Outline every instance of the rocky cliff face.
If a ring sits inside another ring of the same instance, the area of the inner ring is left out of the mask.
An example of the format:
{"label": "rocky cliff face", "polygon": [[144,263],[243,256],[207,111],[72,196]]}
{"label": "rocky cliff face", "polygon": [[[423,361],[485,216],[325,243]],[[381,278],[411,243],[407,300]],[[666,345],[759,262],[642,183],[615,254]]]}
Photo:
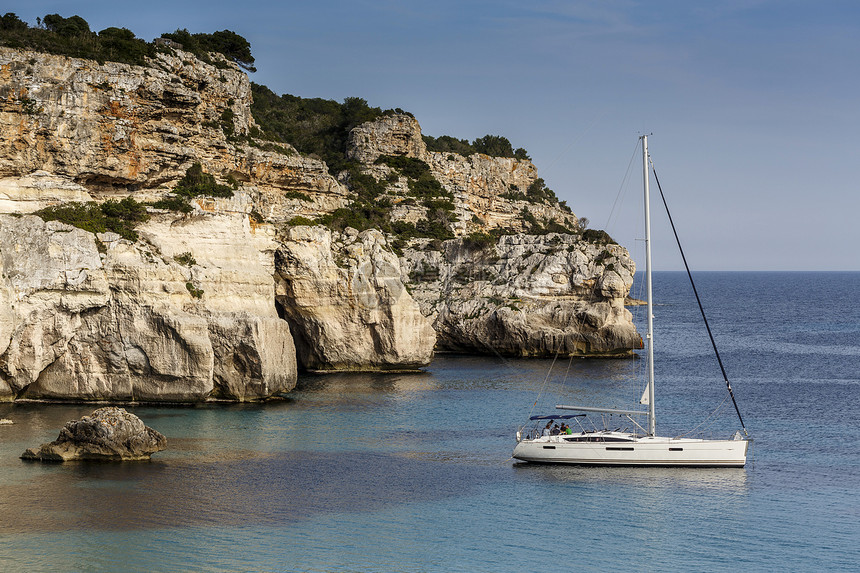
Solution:
{"label": "rocky cliff face", "polygon": [[458,154],[428,151],[423,139],[419,122],[411,116],[401,114],[382,118],[355,128],[350,135],[348,155],[362,164],[365,172],[383,181],[399,176],[387,191],[394,204],[392,219],[414,222],[427,216],[427,208],[413,205],[405,179],[389,166],[376,162],[382,156],[406,157],[421,160],[428,165],[432,174],[452,196],[455,207],[456,222],[452,223],[451,230],[458,236],[497,229],[512,233],[528,232],[530,226],[523,213],[527,213],[543,224],[551,222],[572,228],[577,226],[577,217],[554,201],[528,201],[525,192],[538,178],[537,168],[529,161],[507,158],[492,157],[478,153],[466,157]]}
{"label": "rocky cliff face", "polygon": [[[433,320],[439,349],[520,356],[574,355],[579,356],[627,356],[642,343],[624,303],[636,268],[627,251],[604,237],[595,242],[579,229],[577,218],[556,202],[528,200],[524,192],[537,180],[537,171],[532,162],[477,154],[466,157],[457,154],[427,151],[417,120],[407,115],[394,115],[356,128],[350,136],[350,155],[378,180],[391,181],[397,171],[376,160],[385,156],[416,158],[428,164],[432,174],[452,196],[457,220],[450,227],[459,238],[442,243],[413,238],[401,259],[402,272],[425,316]],[[408,187],[400,176],[388,189],[394,203],[393,218],[414,222],[426,216],[427,210],[409,203]],[[572,229],[570,234],[524,235],[533,224],[528,219],[545,225],[551,223]],[[507,234],[494,239],[483,233],[480,244],[469,234],[503,230]]]}
{"label": "rocky cliff face", "polygon": [[[0,306],[3,318],[0,328],[0,398],[166,401],[199,401],[214,398],[245,401],[263,399],[294,388],[296,377],[295,354],[288,327],[276,314],[273,306],[272,239],[252,234],[245,218],[233,216],[183,221],[180,227],[159,219],[146,225],[141,232],[151,239],[133,244],[110,232],[99,236],[56,222],[46,223],[36,216],[14,217],[0,215]],[[259,258],[268,249],[268,266]]]}
{"label": "rocky cliff face", "polygon": [[289,230],[278,251],[277,272],[280,282],[278,300],[285,316],[293,328],[300,361],[309,368],[320,370],[406,369],[428,364],[432,358],[436,337],[432,325],[423,315],[403,284],[398,257],[391,252],[382,234],[374,229],[359,233],[351,228],[342,234],[320,227],[296,227]]}
{"label": "rocky cliff face", "polygon": [[541,236],[504,236],[492,243],[478,245],[462,240],[446,241],[442,250],[408,249],[401,261],[413,293],[425,315],[433,318],[438,337],[438,347],[447,350],[522,356],[625,356],[641,346],[642,341],[632,324],[632,316],[623,305],[633,281],[634,266],[625,249],[615,244],[589,243],[574,235],[549,234]]}
{"label": "rocky cliff face", "polygon": [[[251,91],[247,76],[231,63],[222,69],[206,64],[181,50],[174,55],[159,54],[149,67],[91,61],[0,47],[0,178],[0,202],[19,202],[15,209],[37,209],[46,202],[94,199],[132,194],[141,199],[160,197],[182,177],[189,166],[199,161],[207,172],[223,177],[231,175],[244,184],[236,201],[222,203],[219,209],[248,212],[254,204],[260,213],[275,221],[346,206],[348,191],[328,173],[325,163],[302,156],[286,145],[275,151],[264,150],[265,144],[246,137],[254,124],[250,113]],[[304,193],[310,202],[286,197],[289,191]],[[32,175],[41,171],[56,179],[47,186],[45,178]]]}
{"label": "rocky cliff face", "polygon": [[[292,389],[298,368],[412,368],[429,363],[435,338],[429,323],[409,296],[402,297],[380,269],[399,266],[380,236],[356,261],[371,288],[380,290],[375,310],[356,304],[371,296],[368,291],[343,290],[318,321],[283,320],[276,311],[275,281],[279,287],[278,301],[284,316],[299,317],[292,305],[314,304],[296,294],[317,278],[275,273],[274,252],[288,252],[295,242],[276,243],[275,225],[299,215],[314,216],[348,205],[350,191],[329,174],[324,162],[301,156],[287,145],[276,146],[248,137],[255,127],[250,112],[250,88],[247,76],[231,64],[214,68],[185,53],[161,54],[146,67],[90,61],[0,47],[0,213],[26,214],[51,205],[133,196],[138,201],[156,200],[168,193],[194,162],[223,181],[228,175],[240,183],[233,198],[196,198],[189,216],[153,210],[151,219],[137,229],[141,239],[134,244],[108,232],[100,235],[33,217],[0,217],[0,309],[0,398],[172,401],[259,400]],[[301,342],[298,364],[290,325]],[[349,345],[337,338],[338,332],[350,336]]]}
{"label": "rocky cliff face", "polygon": [[[408,177],[379,157],[420,159],[441,187],[445,230],[460,238],[443,242],[367,231],[286,224],[299,215],[312,219],[351,205],[356,198],[346,173],[333,178],[323,162],[255,138],[248,77],[232,64],[210,66],[185,53],[160,54],[145,67],[88,61],[0,47],[0,214],[0,274],[0,398],[175,401],[264,399],[294,387],[297,367],[318,370],[408,369],[428,364],[437,340],[440,348],[527,356],[563,353],[591,355],[623,354],[638,340],[622,303],[634,268],[622,247],[584,242],[574,214],[555,201],[525,197],[538,172],[529,161],[427,151],[417,121],[409,115],[391,115],[352,130],[348,153],[364,173],[385,182],[384,202],[394,222],[424,223],[435,207],[416,197]],[[48,206],[133,196],[137,201],[155,201],[171,191],[194,162],[221,181],[239,182],[233,198],[194,198],[189,215],[150,209],[150,219],[136,228],[140,238],[133,243],[112,233],[95,234],[27,214]],[[573,235],[523,236],[537,224],[573,228]],[[476,249],[468,235],[489,230],[508,234]]]}

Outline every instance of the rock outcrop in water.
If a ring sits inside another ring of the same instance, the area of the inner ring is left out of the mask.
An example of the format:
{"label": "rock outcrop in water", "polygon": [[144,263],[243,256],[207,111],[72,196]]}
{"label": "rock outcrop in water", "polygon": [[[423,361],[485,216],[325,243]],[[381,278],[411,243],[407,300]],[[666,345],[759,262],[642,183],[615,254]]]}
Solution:
{"label": "rock outcrop in water", "polygon": [[62,462],[76,460],[115,461],[126,461],[149,460],[152,454],[165,449],[167,442],[165,436],[144,424],[138,417],[122,408],[107,407],[96,410],[89,416],[85,416],[78,420],[68,422],[61,430],[57,440],[25,451],[22,455],[21,459],[51,462]]}
{"label": "rock outcrop in water", "polygon": [[[352,130],[346,153],[358,171],[385,189],[369,200],[386,214],[385,232],[326,227],[325,218],[368,200],[367,189],[357,191],[353,170],[332,177],[325,162],[250,136],[258,130],[250,111],[251,89],[247,76],[230,61],[211,66],[180,50],[159,54],[145,66],[105,63],[0,47],[0,214],[0,268],[0,399],[163,401],[263,400],[294,388],[297,369],[324,370],[411,369],[429,364],[434,348],[532,357],[561,353],[590,356],[623,355],[639,342],[623,303],[634,268],[624,248],[586,235],[575,215],[540,186],[535,166],[528,160],[429,151],[414,117],[402,114],[384,116]],[[188,169],[197,163],[217,180],[235,184],[233,197],[196,196],[188,214],[150,208],[148,221],[138,224],[136,241],[109,232],[95,233],[27,214],[52,205],[78,205],[128,197],[153,203],[171,193]]]}

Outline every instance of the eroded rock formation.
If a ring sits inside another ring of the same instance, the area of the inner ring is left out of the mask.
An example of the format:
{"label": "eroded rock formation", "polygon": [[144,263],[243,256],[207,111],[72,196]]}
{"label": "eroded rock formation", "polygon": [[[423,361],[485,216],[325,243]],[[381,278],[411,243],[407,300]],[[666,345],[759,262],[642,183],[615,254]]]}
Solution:
{"label": "eroded rock formation", "polygon": [[258,400],[292,389],[296,379],[295,353],[287,324],[278,318],[274,308],[273,249],[271,238],[252,232],[247,217],[235,215],[204,215],[176,220],[174,216],[156,217],[139,230],[149,240],[132,243],[110,232],[97,237],[91,233],[57,222],[45,222],[34,216],[0,216],[0,397],[11,398],[166,401],[197,401],[209,399]]}
{"label": "eroded rock formation", "polygon": [[106,407],[95,411],[89,416],[85,416],[78,420],[68,422],[61,430],[57,440],[43,444],[37,448],[29,448],[22,454],[21,459],[51,462],[62,462],[76,460],[115,461],[128,461],[149,460],[153,454],[166,448],[167,442],[165,436],[144,424],[138,417],[122,408]]}
{"label": "eroded rock formation", "polygon": [[301,226],[289,229],[277,253],[277,272],[279,279],[278,301],[294,333],[299,360],[305,367],[316,370],[410,369],[429,363],[432,357],[436,336],[430,321],[425,318],[403,284],[398,257],[390,251],[382,234],[374,229],[359,233],[353,229],[334,234],[326,228]]}
{"label": "eroded rock formation", "polygon": [[[413,238],[401,259],[402,273],[424,315],[433,320],[439,349],[518,356],[576,355],[581,356],[627,356],[642,343],[624,303],[636,267],[625,249],[615,244],[603,233],[584,234],[575,216],[556,202],[528,200],[524,192],[537,180],[537,170],[531,162],[508,158],[495,158],[477,153],[470,156],[427,151],[416,119],[397,114],[356,128],[351,135],[351,157],[364,163],[365,170],[378,179],[390,181],[396,170],[376,160],[383,156],[410,157],[426,162],[437,181],[452,195],[458,221],[451,228],[460,238],[443,242]],[[427,209],[414,205],[402,176],[388,188],[394,202],[393,218],[413,222],[425,216]],[[571,228],[570,234],[529,235],[522,232],[534,225],[529,220]],[[490,236],[483,234],[479,245],[469,234],[503,229],[506,234],[489,242]]]}
{"label": "eroded rock formation", "polygon": [[574,235],[549,234],[541,236],[504,236],[492,243],[477,245],[461,240],[446,241],[441,251],[409,249],[401,260],[414,296],[425,315],[433,318],[440,348],[464,352],[497,353],[510,356],[552,356],[556,354],[586,356],[627,356],[642,342],[623,303],[633,281],[634,265],[624,248],[613,244],[589,243]]}
{"label": "eroded rock formation", "polygon": [[[348,155],[361,163],[365,172],[380,180],[389,180],[395,170],[376,161],[382,156],[408,157],[420,160],[428,165],[433,175],[452,196],[457,220],[450,226],[456,235],[461,236],[474,232],[500,229],[510,233],[524,233],[529,231],[530,223],[523,217],[524,213],[543,223],[557,223],[574,229],[577,225],[577,216],[557,203],[550,201],[528,201],[525,193],[538,178],[538,171],[531,161],[500,157],[491,157],[480,153],[464,156],[455,153],[428,151],[422,137],[420,125],[416,119],[408,115],[399,114],[384,117],[356,128],[350,133]],[[427,208],[413,205],[405,178],[400,175],[387,190],[394,205],[391,219],[414,222],[426,216]]]}
{"label": "eroded rock formation", "polygon": [[[49,203],[123,196],[133,193],[139,200],[159,198],[174,185],[193,163],[200,162],[208,173],[234,177],[244,184],[236,200],[220,200],[219,210],[249,213],[253,205],[272,221],[286,220],[294,216],[331,210],[348,204],[348,190],[330,175],[324,162],[301,156],[286,144],[275,150],[265,150],[265,144],[245,138],[254,124],[250,111],[251,91],[247,75],[226,59],[220,68],[201,62],[189,53],[177,51],[175,55],[161,54],[146,67],[109,62],[102,63],[0,46],[0,206],[4,212],[31,212]],[[301,192],[308,200],[286,197],[288,191]]]}

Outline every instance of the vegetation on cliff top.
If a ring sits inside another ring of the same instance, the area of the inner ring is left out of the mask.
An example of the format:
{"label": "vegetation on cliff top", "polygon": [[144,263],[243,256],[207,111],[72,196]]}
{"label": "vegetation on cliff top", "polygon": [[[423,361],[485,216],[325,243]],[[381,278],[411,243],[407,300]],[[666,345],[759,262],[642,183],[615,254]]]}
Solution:
{"label": "vegetation on cliff top", "polygon": [[[163,33],[160,38],[148,43],[126,28],[109,27],[97,33],[91,30],[88,22],[80,16],[63,17],[58,14],[49,14],[37,19],[37,26],[31,26],[10,11],[0,18],[0,45],[15,48],[22,48],[87,59],[143,65],[159,51],[171,51],[174,46],[193,54],[202,61],[217,66],[226,65],[209,57],[212,52],[219,53],[248,71],[256,71],[250,44],[245,38],[229,30],[192,34],[186,29]],[[333,175],[349,168],[345,156],[349,131],[358,125],[395,113],[412,115],[398,108],[385,110],[369,106],[366,100],[357,97],[347,98],[342,103],[318,98],[303,98],[286,94],[278,96],[266,87],[252,83],[254,99],[252,114],[262,130],[252,134],[260,138],[288,143],[304,154],[315,156],[325,161]],[[530,159],[525,149],[513,147],[507,137],[487,135],[470,142],[447,136],[437,138],[423,136],[430,151],[451,152],[466,156],[481,153],[495,157],[509,157],[525,160]]]}
{"label": "vegetation on cliff top", "polygon": [[209,60],[208,53],[213,52],[222,54],[247,71],[256,72],[254,65],[255,59],[252,54],[250,43],[243,37],[229,30],[218,31],[210,34],[206,33],[191,34],[187,29],[178,29],[174,32],[162,34],[161,38],[168,39],[181,45],[183,50],[192,53],[200,59],[209,63],[213,63]]}
{"label": "vegetation on cliff top", "polygon": [[343,103],[319,98],[304,98],[287,94],[279,96],[266,87],[252,82],[253,101],[251,110],[255,120],[265,134],[277,140],[290,144],[301,153],[324,160],[333,176],[349,167],[346,157],[348,134],[355,127],[387,115],[406,112],[400,109],[388,110],[369,106],[366,100],[356,97],[346,98]]}
{"label": "vegetation on cliff top", "polygon": [[479,153],[493,157],[514,158],[521,160],[531,160],[526,150],[522,148],[515,149],[506,137],[489,134],[476,139],[470,143],[464,139],[458,139],[445,135],[436,138],[426,135],[422,137],[429,151],[454,153],[464,156],[468,156]]}
{"label": "vegetation on cliff top", "polygon": [[[101,62],[110,61],[136,65],[146,65],[146,57],[152,58],[158,51],[171,51],[170,45],[157,41],[149,42],[136,37],[134,33],[126,28],[109,27],[97,33],[91,30],[88,21],[77,15],[66,18],[56,14],[49,14],[37,19],[37,25],[33,28],[14,13],[9,12],[0,17],[0,45],[15,48],[30,49],[54,54],[95,60]],[[255,71],[249,41],[228,29],[210,34],[191,34],[185,29],[163,34],[164,38],[181,45],[183,50],[190,52],[203,61],[217,66],[226,64],[210,59],[209,52],[217,52],[249,71]]]}
{"label": "vegetation on cliff top", "polygon": [[[319,98],[307,98],[286,94],[279,96],[264,86],[252,82],[253,103],[251,109],[255,121],[261,126],[263,134],[289,144],[302,153],[316,157],[326,162],[333,176],[348,168],[346,155],[349,132],[355,127],[388,115],[400,114],[413,115],[399,108],[383,110],[378,107],[370,107],[365,99],[354,97],[346,98],[343,103]],[[429,150],[455,153],[465,156],[481,153],[494,157],[506,157],[529,160],[526,150],[521,148],[514,149],[508,139],[502,136],[487,135],[470,142],[447,136],[437,138],[423,136]]]}
{"label": "vegetation on cliff top", "polygon": [[[287,94],[279,96],[264,86],[252,82],[253,103],[250,110],[261,129],[253,128],[249,142],[258,146],[261,138],[277,151],[288,152],[270,142],[286,142],[302,153],[324,160],[333,176],[346,173],[346,183],[357,196],[348,209],[341,209],[311,221],[339,229],[349,226],[360,230],[374,228],[397,235],[401,241],[412,237],[451,238],[450,224],[455,222],[453,196],[435,179],[426,163],[414,158],[383,156],[376,162],[388,165],[395,173],[407,179],[409,191],[405,204],[419,204],[426,209],[426,217],[415,223],[391,222],[392,197],[385,194],[387,184],[361,172],[360,166],[346,159],[347,143],[350,131],[359,125],[392,114],[410,114],[398,108],[383,110],[358,97],[346,98],[342,103],[318,98],[304,98]],[[91,30],[88,22],[77,15],[66,18],[56,14],[47,14],[32,27],[11,12],[0,17],[0,45],[89,59],[143,65],[158,52],[179,48],[192,53],[200,60],[221,67],[228,65],[222,60],[212,60],[209,53],[217,52],[249,71],[255,71],[250,42],[228,29],[208,34],[179,29],[151,42],[138,39],[129,29],[111,27],[96,33]],[[102,205],[59,207],[40,211],[42,217],[58,219],[95,232],[114,231],[127,238],[136,237],[133,226],[141,220],[130,213],[112,215],[103,210],[116,208],[109,202]],[[423,136],[428,150],[465,156],[481,153],[491,156],[531,160],[525,149],[516,148],[503,136],[489,135],[469,141],[445,135],[439,137]],[[186,213],[192,210],[189,200],[196,196],[230,197],[236,187],[218,184],[212,175],[204,173],[200,164],[194,164],[171,194],[150,206]],[[571,211],[540,178],[525,190],[513,187],[501,196],[511,200],[556,204],[564,210]],[[553,221],[539,221],[524,208],[521,214],[531,233],[574,232]],[[228,137],[233,137],[232,130],[225,128]],[[222,116],[222,124],[233,125]]]}

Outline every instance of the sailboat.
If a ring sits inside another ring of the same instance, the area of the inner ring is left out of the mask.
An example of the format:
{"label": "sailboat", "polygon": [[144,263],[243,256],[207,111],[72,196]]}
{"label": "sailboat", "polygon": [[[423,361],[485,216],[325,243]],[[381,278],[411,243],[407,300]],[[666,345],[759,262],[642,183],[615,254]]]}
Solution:
{"label": "sailboat", "polygon": [[[516,433],[517,442],[511,457],[526,462],[582,465],[631,466],[744,467],[750,442],[729,382],[714,344],[721,370],[744,432],[737,431],[729,439],[706,439],[660,436],[656,434],[653,329],[653,301],[651,269],[649,162],[647,135],[641,136],[643,165],[645,225],[645,267],[647,302],[647,339],[648,343],[647,386],[639,403],[648,405],[648,410],[601,408],[572,405],[556,405],[557,410],[579,412],[575,414],[531,416],[533,430],[528,431],[522,426]],[[618,416],[631,422],[634,430],[586,429],[579,419],[596,414],[606,417]],[[576,421],[580,432],[569,429],[564,433],[552,433],[549,428],[556,419],[564,425],[566,420]],[[702,313],[712,344],[714,340],[703,311]],[[636,421],[646,416],[646,428]],[[544,419],[550,422],[541,430]]]}

